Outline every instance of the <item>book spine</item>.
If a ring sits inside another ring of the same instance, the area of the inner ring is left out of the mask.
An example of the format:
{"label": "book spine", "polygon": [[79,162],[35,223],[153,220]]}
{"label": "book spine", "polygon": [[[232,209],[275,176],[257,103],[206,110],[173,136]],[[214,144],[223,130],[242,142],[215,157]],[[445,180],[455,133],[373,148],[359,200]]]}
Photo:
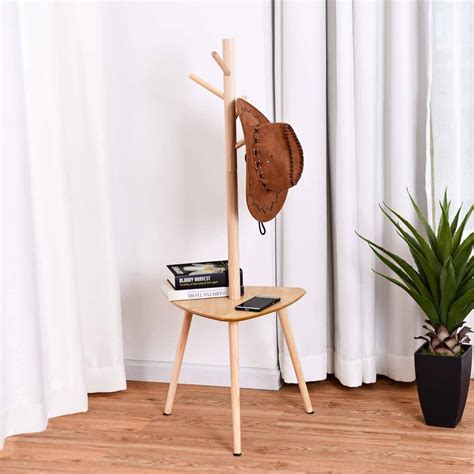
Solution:
{"label": "book spine", "polygon": [[[228,286],[228,272],[223,272],[221,273],[217,273],[206,275],[204,280],[202,275],[189,276],[175,276],[173,285],[176,291],[177,290],[208,289]],[[243,286],[243,273],[240,269],[240,282]]]}
{"label": "book spine", "polygon": [[211,298],[224,297],[228,296],[228,287],[220,288],[203,289],[193,290],[178,290],[172,291],[168,293],[168,299],[171,301],[198,299]]}
{"label": "book spine", "polygon": [[[193,290],[179,290],[169,291],[166,293],[169,301],[175,301],[197,299],[202,299],[224,297],[228,297],[228,288],[226,287],[224,288],[205,289]],[[242,297],[244,293],[244,288],[242,285],[241,290]]]}

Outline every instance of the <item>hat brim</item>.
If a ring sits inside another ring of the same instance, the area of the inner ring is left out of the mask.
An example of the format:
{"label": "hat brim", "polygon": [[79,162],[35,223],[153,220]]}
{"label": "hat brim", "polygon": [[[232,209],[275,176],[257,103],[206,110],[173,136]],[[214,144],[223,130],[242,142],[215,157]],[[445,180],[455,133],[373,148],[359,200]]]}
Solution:
{"label": "hat brim", "polygon": [[247,166],[246,195],[246,200],[248,208],[252,216],[257,220],[263,222],[269,221],[275,217],[284,205],[288,191],[287,188],[276,193],[269,191],[262,191],[258,188],[262,187],[259,182],[249,176],[249,169]]}
{"label": "hat brim", "polygon": [[283,206],[289,189],[284,189],[278,192],[274,192],[264,189],[260,183],[255,172],[252,168],[253,164],[252,150],[253,130],[255,126],[265,123],[269,123],[269,121],[263,114],[250,104],[242,99],[237,99],[236,104],[236,110],[241,122],[243,130],[247,154],[246,163],[246,200],[248,208],[252,216],[257,220],[263,222],[269,221],[276,216]]}

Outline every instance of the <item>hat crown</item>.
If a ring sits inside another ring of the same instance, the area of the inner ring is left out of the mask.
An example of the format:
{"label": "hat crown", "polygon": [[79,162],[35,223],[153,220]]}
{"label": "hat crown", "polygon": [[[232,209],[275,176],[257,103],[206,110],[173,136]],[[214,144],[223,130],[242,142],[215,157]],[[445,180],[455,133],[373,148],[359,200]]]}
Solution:
{"label": "hat crown", "polygon": [[297,184],[301,176],[303,169],[303,154],[301,146],[292,127],[288,124],[284,123],[266,123],[253,127],[251,160],[253,165],[253,170],[265,191],[277,192],[291,187]]}

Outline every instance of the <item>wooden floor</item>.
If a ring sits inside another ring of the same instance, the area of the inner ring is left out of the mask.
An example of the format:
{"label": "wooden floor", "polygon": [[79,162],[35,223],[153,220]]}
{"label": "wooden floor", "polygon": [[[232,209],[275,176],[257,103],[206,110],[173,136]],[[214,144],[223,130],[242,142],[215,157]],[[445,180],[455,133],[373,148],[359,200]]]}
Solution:
{"label": "wooden floor", "polygon": [[353,389],[342,387],[335,379],[308,384],[315,410],[314,416],[304,413],[297,386],[285,386],[280,392],[249,390],[241,390],[243,457],[233,457],[229,389],[186,385],[179,386],[173,416],[162,416],[167,388],[166,384],[130,382],[127,392],[90,395],[90,411],[86,413],[52,419],[46,432],[9,438],[0,454],[0,472],[135,472],[196,470],[200,471],[244,469],[269,471],[382,472],[432,472],[461,473],[474,472],[474,398],[472,390],[462,423],[456,429],[428,427],[423,422],[414,385],[397,383],[382,378],[375,384]]}

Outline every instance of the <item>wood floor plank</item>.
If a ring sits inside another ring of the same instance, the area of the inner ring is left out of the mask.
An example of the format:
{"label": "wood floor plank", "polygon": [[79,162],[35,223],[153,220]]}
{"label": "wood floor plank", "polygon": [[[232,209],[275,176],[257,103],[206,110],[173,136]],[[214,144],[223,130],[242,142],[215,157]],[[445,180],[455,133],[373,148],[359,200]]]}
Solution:
{"label": "wood floor plank", "polygon": [[474,397],[470,394],[462,423],[455,429],[429,427],[424,424],[418,402],[415,384],[397,383],[382,377],[377,383],[354,389],[343,387],[333,377],[323,382],[307,384],[315,411],[314,415],[305,414],[297,386],[285,386],[278,392],[242,389],[241,397],[243,457],[232,457],[232,425],[229,388],[183,385],[178,388],[172,416],[162,416],[167,390],[167,384],[129,382],[127,391],[110,394],[94,394],[89,397],[89,412],[52,419],[46,432],[7,438],[4,451],[0,451],[0,473],[29,472],[118,472],[131,473],[196,471],[201,472],[243,470],[273,472],[423,472],[474,473]]}

